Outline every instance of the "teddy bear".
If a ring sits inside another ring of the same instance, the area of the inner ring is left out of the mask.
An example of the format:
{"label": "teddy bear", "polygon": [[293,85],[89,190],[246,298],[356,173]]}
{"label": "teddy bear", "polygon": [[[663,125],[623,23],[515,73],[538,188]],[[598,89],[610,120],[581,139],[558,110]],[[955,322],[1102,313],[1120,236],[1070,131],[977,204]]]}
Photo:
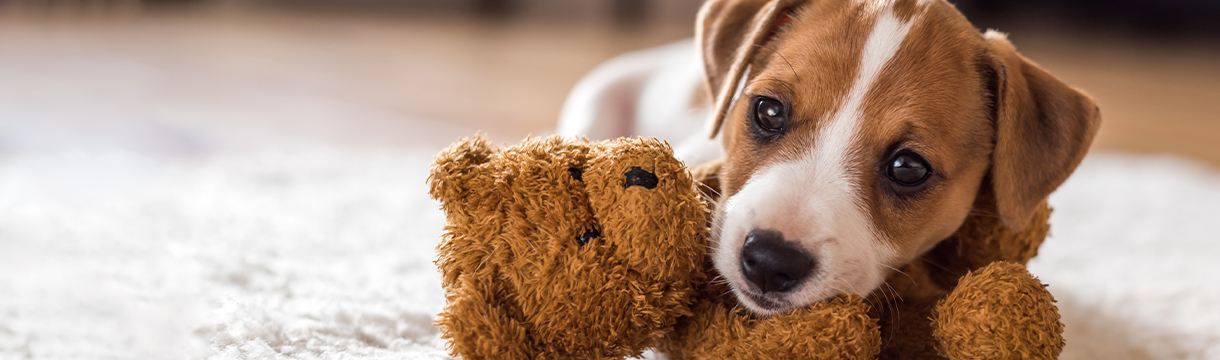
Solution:
{"label": "teddy bear", "polygon": [[697,286],[704,282],[703,263],[706,250],[708,207],[701,198],[688,171],[663,141],[630,139],[598,143],[557,138],[529,139],[514,147],[498,150],[480,136],[460,141],[437,156],[429,178],[431,196],[439,201],[448,219],[437,253],[448,304],[436,320],[453,353],[465,359],[608,359],[638,356],[671,332],[679,316],[689,316]]}
{"label": "teddy bear", "polygon": [[766,317],[753,316],[737,304],[726,284],[718,281],[708,258],[709,220],[717,192],[716,164],[690,169],[676,159],[665,142],[643,138],[593,142],[556,137],[528,139],[518,146],[498,149],[481,136],[459,141],[438,155],[429,175],[430,195],[440,203],[448,221],[437,252],[447,304],[437,321],[452,354],[467,359],[623,359],[653,349],[674,359],[925,359],[1055,358],[1062,347],[1062,329],[1050,293],[1021,266],[1034,254],[1047,230],[1045,205],[1026,230],[1011,233],[987,216],[972,217],[955,235],[924,256],[929,261],[940,261],[936,267],[918,261],[887,279],[890,293],[843,295],[783,314]]}

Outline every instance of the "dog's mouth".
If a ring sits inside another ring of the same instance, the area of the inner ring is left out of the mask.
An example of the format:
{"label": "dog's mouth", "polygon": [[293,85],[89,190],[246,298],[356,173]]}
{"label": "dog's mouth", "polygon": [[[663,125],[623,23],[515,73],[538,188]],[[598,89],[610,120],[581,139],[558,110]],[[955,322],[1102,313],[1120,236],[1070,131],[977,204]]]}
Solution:
{"label": "dog's mouth", "polygon": [[778,313],[791,307],[791,303],[783,299],[756,293],[747,288],[737,292],[741,301],[748,302],[764,312],[771,313]]}

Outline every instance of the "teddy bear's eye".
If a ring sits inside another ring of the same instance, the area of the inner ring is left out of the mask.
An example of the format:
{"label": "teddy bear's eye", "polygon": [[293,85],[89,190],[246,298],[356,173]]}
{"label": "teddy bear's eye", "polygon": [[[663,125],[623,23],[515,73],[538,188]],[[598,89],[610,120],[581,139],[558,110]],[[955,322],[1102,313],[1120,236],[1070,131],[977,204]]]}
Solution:
{"label": "teddy bear's eye", "polygon": [[658,183],[658,179],[654,174],[642,169],[639,167],[633,167],[625,174],[626,178],[624,188],[628,188],[632,186],[642,186],[647,189],[652,189],[656,187]]}
{"label": "teddy bear's eye", "polygon": [[595,229],[586,231],[583,235],[577,237],[578,244],[582,246],[588,243],[599,236],[601,234]]}
{"label": "teddy bear's eye", "polygon": [[568,169],[568,171],[573,179],[577,180],[578,181],[583,181],[582,179],[583,169],[573,167]]}

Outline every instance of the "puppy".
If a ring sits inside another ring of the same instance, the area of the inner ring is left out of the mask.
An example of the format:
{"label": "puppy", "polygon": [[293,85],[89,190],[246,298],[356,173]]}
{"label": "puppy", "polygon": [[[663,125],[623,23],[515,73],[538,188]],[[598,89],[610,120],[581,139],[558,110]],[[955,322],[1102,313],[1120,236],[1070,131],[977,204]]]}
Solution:
{"label": "puppy", "polygon": [[[722,158],[719,175],[721,195],[714,226],[713,263],[745,307],[760,315],[776,314],[842,293],[871,294],[895,270],[913,261],[955,232],[971,212],[997,215],[1009,229],[1019,230],[1028,223],[1035,208],[1070,175],[1085,155],[1100,124],[1099,110],[1087,95],[1063,83],[1018,53],[1001,32],[979,32],[948,2],[941,0],[709,0],[699,12],[695,46],[677,44],[616,59],[593,72],[574,89],[562,114],[559,132],[601,138],[634,135],[659,136],[675,143],[678,154],[690,165]],[[983,191],[995,198],[977,209],[975,198]]]}

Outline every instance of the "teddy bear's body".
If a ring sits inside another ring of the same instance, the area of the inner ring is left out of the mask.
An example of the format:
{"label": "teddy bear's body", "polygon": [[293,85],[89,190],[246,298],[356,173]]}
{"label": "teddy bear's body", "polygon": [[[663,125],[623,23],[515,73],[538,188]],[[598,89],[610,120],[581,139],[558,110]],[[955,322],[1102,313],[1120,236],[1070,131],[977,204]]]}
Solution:
{"label": "teddy bear's body", "polygon": [[[626,139],[596,143],[556,138],[530,139],[518,146],[498,151],[478,137],[457,143],[439,155],[430,176],[431,195],[440,201],[449,221],[438,251],[448,305],[437,321],[454,354],[467,359],[620,359],[653,348],[675,359],[959,359],[1056,358],[1063,345],[1061,324],[1050,293],[1023,268],[1046,234],[1049,211],[1043,204],[1031,225],[1019,232],[1006,231],[995,217],[973,214],[955,235],[888,278],[886,287],[865,297],[845,295],[790,312],[765,318],[754,316],[741,307],[707,262],[710,207],[704,199],[714,200],[717,186],[714,166],[692,169],[695,176],[673,157],[668,146],[656,140]],[[990,201],[984,193],[977,201]]]}

